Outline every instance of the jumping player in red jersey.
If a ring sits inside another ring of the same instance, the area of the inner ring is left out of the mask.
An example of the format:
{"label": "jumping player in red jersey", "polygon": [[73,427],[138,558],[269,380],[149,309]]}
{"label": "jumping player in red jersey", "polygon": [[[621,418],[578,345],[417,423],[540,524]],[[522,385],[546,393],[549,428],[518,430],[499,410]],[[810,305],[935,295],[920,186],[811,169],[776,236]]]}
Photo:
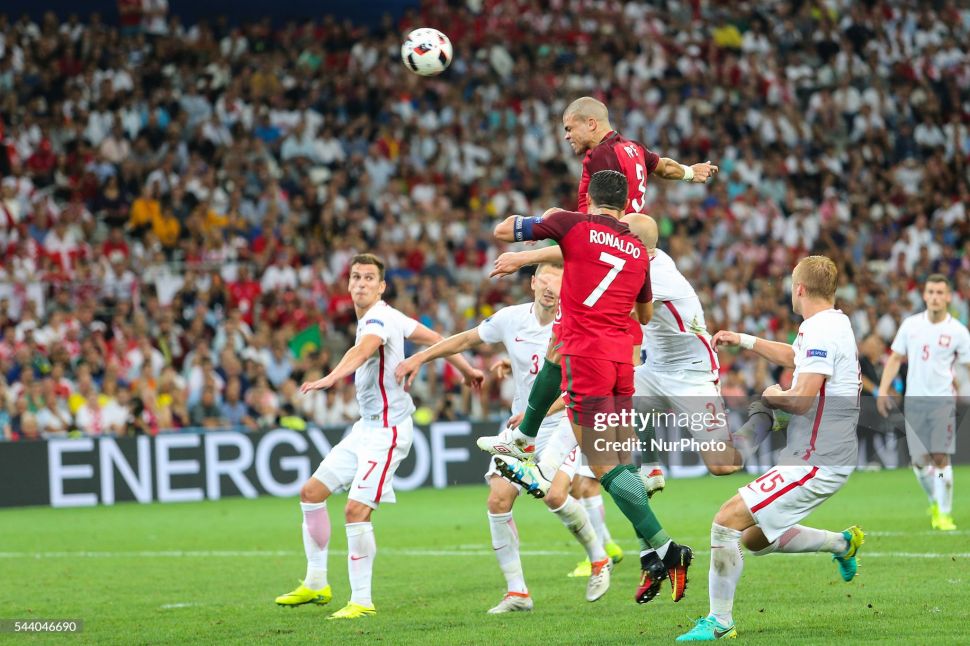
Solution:
{"label": "jumping player in red jersey", "polygon": [[[670,575],[675,602],[683,597],[692,555],[690,548],[672,542],[653,513],[643,483],[637,471],[619,451],[605,458],[602,454],[594,458],[591,451],[594,425],[606,419],[602,415],[629,409],[634,390],[632,356],[634,342],[627,319],[635,306],[639,322],[648,323],[652,312],[648,254],[641,240],[620,220],[628,205],[628,181],[623,173],[607,169],[593,174],[588,185],[589,214],[556,210],[534,218],[511,216],[496,227],[494,236],[504,241],[555,239],[562,249],[565,267],[560,299],[562,318],[559,335],[565,371],[559,388],[567,394],[573,429],[595,475],[633,525],[639,537],[654,550],[642,558],[642,580],[635,599],[642,604],[656,596],[663,579]],[[583,446],[584,434],[590,442]]]}
{"label": "jumping player in red jersey", "polygon": [[[562,119],[566,139],[576,154],[585,153],[578,197],[579,211],[588,211],[588,188],[592,175],[603,170],[612,170],[624,174],[628,188],[628,202],[620,214],[628,214],[624,221],[628,221],[631,215],[645,210],[645,194],[648,176],[652,175],[663,179],[705,183],[718,173],[718,167],[709,161],[686,166],[670,158],[661,157],[638,142],[626,139],[613,129],[606,105],[591,97],[582,97],[572,102],[565,110]],[[513,455],[517,457],[527,457],[528,449],[550,407],[560,395],[559,387],[562,377],[558,347],[558,328],[554,327],[545,362],[530,391],[529,402],[520,424],[513,435],[515,445],[506,438],[481,438],[479,444],[483,450]],[[497,270],[503,261],[501,255],[496,261]]]}
{"label": "jumping player in red jersey", "polygon": [[[648,176],[703,184],[717,174],[719,168],[708,161],[687,166],[671,158],[661,157],[636,141],[626,139],[612,128],[606,104],[587,96],[575,100],[564,111],[562,121],[566,140],[577,155],[584,154],[578,197],[578,211],[588,211],[588,187],[593,174],[602,170],[613,170],[623,173],[627,180],[629,201],[624,210],[627,215],[623,220],[629,224],[635,213],[646,212],[645,197]],[[480,438],[478,446],[491,453],[526,457],[534,445],[534,439],[551,406],[561,395],[559,388],[562,378],[558,347],[559,325],[553,329],[545,361],[532,387],[525,412],[516,429],[498,436]],[[572,492],[578,498],[591,501],[601,501],[598,481],[578,476]],[[658,468],[644,474],[645,480],[653,484],[650,491],[664,489],[663,472]],[[505,258],[505,253],[496,260],[496,273],[500,270]],[[588,575],[582,565],[572,574],[580,576]],[[623,555],[619,554],[611,554],[617,562]]]}

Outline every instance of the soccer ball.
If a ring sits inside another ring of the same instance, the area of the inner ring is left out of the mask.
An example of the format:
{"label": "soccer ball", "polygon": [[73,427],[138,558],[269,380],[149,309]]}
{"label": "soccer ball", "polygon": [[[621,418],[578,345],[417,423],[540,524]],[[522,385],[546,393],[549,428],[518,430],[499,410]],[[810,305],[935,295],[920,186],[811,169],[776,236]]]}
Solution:
{"label": "soccer ball", "polygon": [[424,76],[433,76],[442,73],[449,65],[453,56],[452,46],[448,37],[438,30],[431,28],[419,28],[410,32],[402,45],[401,52],[402,60],[407,68],[417,74]]}

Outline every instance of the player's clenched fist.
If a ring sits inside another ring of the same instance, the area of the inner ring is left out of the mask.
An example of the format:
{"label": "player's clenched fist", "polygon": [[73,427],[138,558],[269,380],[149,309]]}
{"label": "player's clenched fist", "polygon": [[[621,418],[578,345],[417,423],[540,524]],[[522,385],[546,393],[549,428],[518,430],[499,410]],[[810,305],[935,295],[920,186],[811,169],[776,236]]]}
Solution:
{"label": "player's clenched fist", "polygon": [[477,390],[480,389],[484,381],[484,374],[481,370],[473,369],[463,374],[465,385]]}
{"label": "player's clenched fist", "polygon": [[706,162],[694,164],[690,167],[693,171],[693,177],[691,181],[694,183],[705,183],[714,177],[718,173],[719,168],[708,160]]}
{"label": "player's clenched fist", "polygon": [[740,346],[740,336],[737,332],[725,330],[721,330],[714,335],[712,340],[715,347],[723,346],[732,347]]}

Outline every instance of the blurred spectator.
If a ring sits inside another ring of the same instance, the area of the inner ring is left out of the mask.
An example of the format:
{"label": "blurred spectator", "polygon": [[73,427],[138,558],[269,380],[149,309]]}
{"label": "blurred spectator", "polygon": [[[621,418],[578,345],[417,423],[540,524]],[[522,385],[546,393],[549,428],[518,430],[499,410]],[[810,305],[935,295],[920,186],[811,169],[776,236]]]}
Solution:
{"label": "blurred spectator", "polygon": [[[293,391],[354,341],[356,320],[347,287],[347,264],[354,253],[371,249],[388,262],[386,300],[445,335],[468,328],[497,309],[528,298],[523,281],[488,281],[490,262],[505,249],[490,236],[497,218],[575,204],[580,162],[561,139],[560,112],[573,97],[590,92],[607,103],[617,129],[665,156],[720,164],[719,179],[707,186],[648,181],[647,209],[659,221],[663,245],[698,291],[712,331],[731,326],[787,342],[798,329],[788,307],[790,268],[807,252],[832,256],[842,273],[838,297],[874,366],[904,316],[920,308],[920,281],[931,272],[944,272],[954,283],[953,315],[966,324],[970,315],[970,99],[969,8],[947,2],[927,8],[913,2],[812,4],[606,3],[594,13],[579,5],[539,2],[453,3],[427,0],[397,22],[370,31],[338,19],[298,24],[182,24],[169,17],[168,0],[118,0],[118,26],[78,19],[0,20],[0,375],[0,425],[6,438],[22,438],[26,412],[34,415],[39,434],[151,433],[190,426],[197,419],[268,429],[285,419],[342,425],[357,415],[352,382],[304,399]],[[509,390],[490,383],[476,399],[453,384],[453,372],[437,364],[423,371],[415,390],[439,418],[506,414]],[[421,24],[447,24],[457,51],[450,72],[431,80],[406,73],[397,58],[401,34]],[[723,354],[724,387],[733,392],[757,392],[790,376],[750,356]],[[291,349],[291,339],[314,325],[320,331],[319,352],[306,357]],[[584,35],[609,32],[601,48],[590,48]],[[495,359],[487,348],[476,360]]]}

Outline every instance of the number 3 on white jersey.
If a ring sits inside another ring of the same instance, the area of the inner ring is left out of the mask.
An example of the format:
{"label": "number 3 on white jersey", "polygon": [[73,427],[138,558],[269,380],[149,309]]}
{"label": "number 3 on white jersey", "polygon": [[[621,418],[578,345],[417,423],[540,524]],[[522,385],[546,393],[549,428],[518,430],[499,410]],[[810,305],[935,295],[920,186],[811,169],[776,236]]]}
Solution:
{"label": "number 3 on white jersey", "polygon": [[626,260],[612,255],[606,252],[600,252],[599,260],[612,266],[606,275],[583,302],[584,306],[591,307],[599,300],[616,277],[625,265]]}

